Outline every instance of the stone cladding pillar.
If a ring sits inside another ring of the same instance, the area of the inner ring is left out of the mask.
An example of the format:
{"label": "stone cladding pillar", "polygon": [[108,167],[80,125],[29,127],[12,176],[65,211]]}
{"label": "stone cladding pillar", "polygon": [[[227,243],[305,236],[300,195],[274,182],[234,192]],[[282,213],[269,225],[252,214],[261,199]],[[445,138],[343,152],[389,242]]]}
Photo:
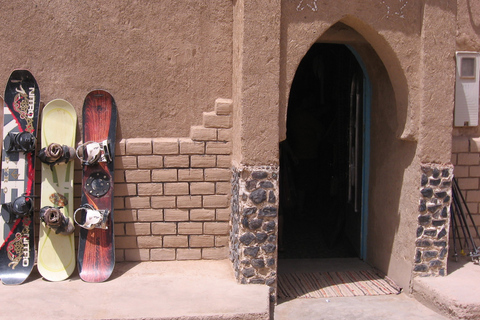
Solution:
{"label": "stone cladding pillar", "polygon": [[235,276],[240,283],[265,284],[270,286],[270,294],[274,297],[276,290],[277,246],[278,218],[278,168],[269,166],[263,167],[246,167],[233,169],[232,196],[232,226],[230,238],[231,244],[230,256],[234,264]]}
{"label": "stone cladding pillar", "polygon": [[424,164],[421,168],[422,172],[420,193],[421,195],[419,207],[416,247],[414,270],[414,275],[421,276],[445,276],[447,272],[448,244],[450,219],[450,205],[452,201],[452,191],[453,165]]}

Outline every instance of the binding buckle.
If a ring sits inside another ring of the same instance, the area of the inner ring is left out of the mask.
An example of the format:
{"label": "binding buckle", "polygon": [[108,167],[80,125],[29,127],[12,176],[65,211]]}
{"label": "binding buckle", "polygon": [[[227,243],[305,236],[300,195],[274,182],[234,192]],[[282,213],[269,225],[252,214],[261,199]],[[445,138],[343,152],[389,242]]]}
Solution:
{"label": "binding buckle", "polygon": [[[90,230],[95,228],[108,229],[107,222],[110,211],[108,210],[97,210],[89,204],[84,204],[74,212],[74,219],[77,224],[81,227]],[[79,223],[76,218],[78,212],[82,213],[81,216],[83,223]]]}
{"label": "binding buckle", "polygon": [[[101,142],[97,142],[89,141],[84,143],[78,146],[76,153],[77,157],[81,160],[82,164],[87,166],[96,164],[98,162],[104,162],[111,163],[112,159],[110,151],[110,142],[107,140]],[[87,155],[85,160],[84,155]]]}
{"label": "binding buckle", "polygon": [[64,207],[58,207],[46,206],[41,208],[39,213],[40,215],[40,220],[45,223],[46,227],[50,228],[55,231],[56,234],[68,235],[74,232],[74,227],[73,222],[59,210]]}
{"label": "binding buckle", "polygon": [[67,163],[73,159],[73,154],[75,153],[74,149],[70,147],[65,145],[61,145],[57,143],[52,143],[46,147],[41,149],[38,154],[39,159],[44,163],[49,164],[51,169],[53,170],[53,166],[62,162]]}
{"label": "binding buckle", "polygon": [[13,132],[9,132],[6,136],[4,140],[4,148],[6,152],[20,152],[22,151],[26,153],[35,151],[36,139],[32,133],[25,131],[19,133]]}
{"label": "binding buckle", "polygon": [[9,224],[13,223],[16,219],[21,218],[27,215],[31,215],[33,212],[33,201],[30,196],[22,195],[11,202],[2,204],[2,208],[9,213],[8,221],[4,216],[5,221]]}

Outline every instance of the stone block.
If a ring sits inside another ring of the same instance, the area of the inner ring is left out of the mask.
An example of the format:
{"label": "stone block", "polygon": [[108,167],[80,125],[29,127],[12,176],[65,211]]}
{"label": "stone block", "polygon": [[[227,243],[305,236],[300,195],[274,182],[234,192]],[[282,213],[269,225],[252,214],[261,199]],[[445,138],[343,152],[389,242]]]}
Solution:
{"label": "stone block", "polygon": [[177,248],[177,254],[176,259],[180,261],[181,260],[200,260],[201,258],[201,249],[183,249],[179,248],[178,250]]}
{"label": "stone block", "polygon": [[230,115],[217,115],[216,112],[204,112],[203,115],[203,126],[206,128],[231,128],[232,124],[232,116]]}
{"label": "stone block", "polygon": [[173,196],[152,196],[151,199],[151,207],[153,208],[160,209],[171,208],[175,208],[176,204],[176,198]]}
{"label": "stone block", "polygon": [[152,170],[152,182],[174,182],[178,180],[177,169],[160,169],[156,170]]}
{"label": "stone block", "polygon": [[218,136],[217,140],[223,142],[225,142],[232,141],[232,137],[233,131],[230,127],[230,129],[217,129],[218,131]]}
{"label": "stone block", "polygon": [[214,221],[215,219],[215,210],[211,209],[192,209],[190,212],[190,220],[193,221]]}
{"label": "stone block", "polygon": [[194,168],[208,168],[215,167],[217,159],[216,156],[212,155],[192,155],[191,158],[191,167]]}
{"label": "stone block", "polygon": [[201,222],[179,222],[178,225],[178,234],[187,235],[199,235],[203,233],[203,223]]}
{"label": "stone block", "polygon": [[130,183],[131,182],[150,182],[151,180],[151,171],[149,170],[126,170],[125,173],[125,178],[126,182]]}
{"label": "stone block", "polygon": [[185,195],[189,194],[189,184],[185,182],[178,182],[176,183],[165,183],[164,186],[164,194],[167,195]]}
{"label": "stone block", "polygon": [[116,156],[115,159],[115,169],[137,169],[137,157],[135,156]]}
{"label": "stone block", "polygon": [[212,181],[216,182],[221,181],[230,181],[232,177],[232,174],[230,169],[209,168],[207,168],[204,173],[205,179],[205,181]]}
{"label": "stone block", "polygon": [[192,126],[190,130],[190,138],[195,141],[213,141],[217,139],[217,129],[213,128],[206,128],[202,126]]}
{"label": "stone block", "polygon": [[162,246],[162,236],[154,236],[151,235],[147,236],[138,236],[137,238],[138,248],[161,248]]}
{"label": "stone block", "polygon": [[204,225],[204,233],[210,235],[226,235],[230,232],[230,227],[228,223],[224,222],[205,222]]}
{"label": "stone block", "polygon": [[231,168],[232,166],[232,159],[231,155],[217,155],[217,165],[215,165],[219,168]]}
{"label": "stone block", "polygon": [[194,181],[203,181],[204,179],[204,170],[202,169],[178,169],[178,181],[187,181],[189,182]]}
{"label": "stone block", "polygon": [[188,196],[178,196],[177,199],[177,208],[182,209],[186,209],[201,208],[202,204],[202,197],[200,196],[190,196],[186,195]]}
{"label": "stone block", "polygon": [[214,247],[215,239],[216,238],[212,235],[191,235],[189,238],[189,246],[193,248],[199,248]]}
{"label": "stone block", "polygon": [[[155,169],[162,168],[163,166],[163,156],[157,155],[146,155],[144,156],[138,156],[137,163],[138,161],[138,168],[141,169]],[[129,168],[124,168],[127,169]]]}
{"label": "stone block", "polygon": [[156,138],[152,140],[153,144],[153,154],[162,155],[172,155],[180,153],[179,152],[178,138]]}
{"label": "stone block", "polygon": [[126,208],[139,209],[150,208],[150,197],[142,197],[139,196],[135,197],[125,197],[125,206]]}
{"label": "stone block", "polygon": [[215,111],[217,115],[228,115],[232,113],[233,109],[233,102],[231,99],[217,98],[215,101]]}
{"label": "stone block", "polygon": [[144,222],[140,223],[126,223],[125,226],[126,235],[150,235],[151,233],[150,223],[147,223]]}
{"label": "stone block", "polygon": [[151,154],[152,152],[152,140],[149,138],[131,138],[126,140],[126,154],[129,155],[134,155]]}
{"label": "stone block", "polygon": [[152,229],[152,234],[157,235],[169,235],[176,234],[177,232],[177,223],[171,222],[154,222],[151,227]]}
{"label": "stone block", "polygon": [[459,153],[457,156],[457,165],[479,165],[480,163],[480,158],[478,153]]}
{"label": "stone block", "polygon": [[213,182],[194,182],[190,183],[190,194],[193,195],[211,195],[215,194],[215,183]]}
{"label": "stone block", "polygon": [[140,183],[137,185],[138,191],[138,195],[141,196],[159,195],[163,195],[163,184],[161,183]]}
{"label": "stone block", "polygon": [[174,209],[167,209],[165,210],[164,211],[164,220],[167,221],[188,221],[189,219],[189,212],[188,210]]}
{"label": "stone block", "polygon": [[177,156],[165,156],[164,159],[164,167],[167,168],[188,168],[190,165],[190,157],[187,155],[179,155]]}
{"label": "stone block", "polygon": [[203,200],[203,204],[204,208],[225,208],[229,206],[229,197],[225,195],[212,195],[210,196],[204,196]]}
{"label": "stone block", "polygon": [[232,152],[232,143],[230,142],[207,142],[206,144],[206,148],[205,153],[208,155],[214,154],[219,155],[230,155]]}
{"label": "stone block", "polygon": [[227,259],[228,257],[228,248],[224,247],[220,247],[222,248],[203,248],[202,251],[202,259],[211,260],[218,260]]}
{"label": "stone block", "polygon": [[180,154],[204,154],[205,152],[205,143],[203,142],[198,141],[194,141],[190,139],[181,139],[179,140],[180,146]]}
{"label": "stone block", "polygon": [[[158,210],[152,209],[140,209],[137,214],[138,218],[138,221],[148,222],[159,221],[163,221],[163,210],[159,209]],[[115,215],[117,214],[115,211]]]}
{"label": "stone block", "polygon": [[163,237],[163,246],[166,248],[181,248],[188,247],[188,236],[184,235],[168,235]]}
{"label": "stone block", "polygon": [[150,252],[150,259],[153,261],[172,261],[176,259],[175,249],[151,249]]}

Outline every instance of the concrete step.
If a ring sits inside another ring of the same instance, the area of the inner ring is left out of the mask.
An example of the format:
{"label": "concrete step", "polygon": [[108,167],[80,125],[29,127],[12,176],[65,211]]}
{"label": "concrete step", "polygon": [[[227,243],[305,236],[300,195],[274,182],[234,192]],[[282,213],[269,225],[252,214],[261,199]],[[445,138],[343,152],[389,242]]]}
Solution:
{"label": "concrete step", "polygon": [[197,261],[146,262],[138,263],[117,263],[112,277],[104,283],[85,283],[75,273],[70,279],[60,282],[49,282],[42,279],[35,267],[34,271],[24,284],[16,286],[0,285],[0,319],[20,318],[25,319],[178,319],[184,320],[197,319],[269,319],[269,304],[268,287],[264,285],[239,285],[234,278],[231,262],[227,260],[207,261]]}
{"label": "concrete step", "polygon": [[480,266],[470,260],[466,257],[462,257],[457,261],[448,260],[448,275],[444,277],[418,277],[413,280],[413,295],[420,301],[431,308],[453,319],[480,319],[480,288],[479,284],[480,274]]}

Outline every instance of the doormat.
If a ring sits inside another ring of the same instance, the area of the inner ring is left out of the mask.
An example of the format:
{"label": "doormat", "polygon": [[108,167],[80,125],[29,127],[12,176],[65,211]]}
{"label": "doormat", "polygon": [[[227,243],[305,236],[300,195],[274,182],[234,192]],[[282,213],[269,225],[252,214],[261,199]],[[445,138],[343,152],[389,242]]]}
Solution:
{"label": "doormat", "polygon": [[393,281],[372,270],[363,270],[361,271],[329,272],[307,273],[295,273],[279,274],[277,291],[279,299],[286,298],[320,298],[341,297],[368,296],[398,294],[402,291]]}

